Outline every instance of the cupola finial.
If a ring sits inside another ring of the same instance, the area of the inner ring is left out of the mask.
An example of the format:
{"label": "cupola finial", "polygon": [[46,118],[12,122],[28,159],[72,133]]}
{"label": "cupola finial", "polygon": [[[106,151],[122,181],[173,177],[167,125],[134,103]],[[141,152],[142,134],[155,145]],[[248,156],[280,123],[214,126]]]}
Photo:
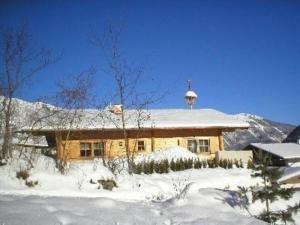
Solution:
{"label": "cupola finial", "polygon": [[197,95],[191,88],[191,80],[188,80],[188,90],[185,95],[185,98],[188,105],[189,109],[192,109],[194,104],[197,97]]}

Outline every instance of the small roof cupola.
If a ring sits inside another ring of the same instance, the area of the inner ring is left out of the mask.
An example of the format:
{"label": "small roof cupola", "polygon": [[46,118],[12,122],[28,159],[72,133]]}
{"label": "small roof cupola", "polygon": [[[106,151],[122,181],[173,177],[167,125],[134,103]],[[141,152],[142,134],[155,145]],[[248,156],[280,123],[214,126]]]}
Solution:
{"label": "small roof cupola", "polygon": [[191,109],[192,109],[194,104],[197,97],[197,95],[191,88],[191,80],[188,80],[188,90],[185,95],[185,97],[187,104],[190,110]]}

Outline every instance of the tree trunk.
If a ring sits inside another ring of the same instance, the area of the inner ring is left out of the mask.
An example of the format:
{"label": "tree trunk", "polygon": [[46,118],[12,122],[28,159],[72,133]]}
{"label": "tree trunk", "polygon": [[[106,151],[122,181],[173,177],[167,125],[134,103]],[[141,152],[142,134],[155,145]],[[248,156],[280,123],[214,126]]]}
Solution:
{"label": "tree trunk", "polygon": [[[11,116],[12,108],[11,110],[12,104],[12,100],[10,97],[8,100],[8,104],[4,103],[4,125],[4,130],[2,148],[2,158],[5,159],[12,156],[12,139],[11,124],[11,120],[12,114]],[[6,103],[6,100],[5,101]]]}

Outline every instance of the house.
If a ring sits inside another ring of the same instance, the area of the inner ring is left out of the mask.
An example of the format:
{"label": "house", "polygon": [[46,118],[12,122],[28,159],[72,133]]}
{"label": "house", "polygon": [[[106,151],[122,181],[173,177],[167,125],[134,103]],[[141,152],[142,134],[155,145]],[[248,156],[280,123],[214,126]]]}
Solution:
{"label": "house", "polygon": [[39,152],[45,154],[49,154],[49,150],[50,150],[46,139],[45,136],[35,136],[29,135],[31,136],[25,135],[20,136],[16,140],[14,144],[17,146],[19,146],[21,149],[32,150],[35,152]]}
{"label": "house", "polygon": [[[126,134],[129,148],[132,153],[149,153],[156,150],[172,146],[181,146],[191,151],[204,157],[214,157],[215,153],[224,149],[223,138],[223,132],[230,132],[236,129],[247,129],[250,125],[246,122],[240,120],[233,116],[211,109],[153,109],[151,110],[128,110],[124,111],[124,119],[126,122]],[[37,128],[23,131],[29,132],[37,136],[45,136],[49,146],[57,150],[57,156],[60,160],[65,157],[69,160],[91,159],[97,157],[108,157],[123,156],[126,154],[124,136],[121,120],[122,112],[111,110],[84,110],[80,115],[80,119],[70,125],[57,121],[49,125],[44,124]]]}
{"label": "house", "polygon": [[299,166],[297,167],[288,167],[283,170],[283,175],[278,181],[279,184],[283,184],[287,186],[288,187],[293,187],[299,189],[300,189],[300,168]]}
{"label": "house", "polygon": [[247,148],[247,149],[251,149],[255,152],[259,152],[263,154],[267,154],[271,156],[273,164],[279,166],[284,166],[291,165],[295,163],[300,162],[300,145],[295,143],[270,143],[266,144],[262,143],[251,143]]}

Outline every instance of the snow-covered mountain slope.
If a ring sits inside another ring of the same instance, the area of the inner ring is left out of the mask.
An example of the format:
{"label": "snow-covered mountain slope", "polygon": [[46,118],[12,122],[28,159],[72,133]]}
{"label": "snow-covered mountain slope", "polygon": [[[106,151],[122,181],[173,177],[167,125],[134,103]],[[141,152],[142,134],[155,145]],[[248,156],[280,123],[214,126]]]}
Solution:
{"label": "snow-covered mountain slope", "polygon": [[283,140],[283,142],[288,143],[288,142],[299,143],[300,137],[300,125],[294,129],[286,138],[286,139]]}
{"label": "snow-covered mountain slope", "polygon": [[224,141],[225,149],[230,150],[234,150],[243,149],[251,143],[256,142],[271,143],[275,143],[282,142],[286,137],[296,126],[272,121],[261,117],[260,116],[243,113],[235,115],[235,116],[242,120],[246,121],[250,124],[250,128],[246,130],[239,130],[239,129],[234,132],[224,133]]}
{"label": "snow-covered mountain slope", "polygon": [[[35,121],[39,118],[41,118],[46,115],[49,115],[51,111],[55,109],[56,107],[52,105],[41,102],[30,102],[15,98],[12,101],[12,107],[13,113],[12,122],[14,129],[20,129],[24,127],[30,127],[34,121]],[[2,102],[4,98],[0,95],[0,102]]]}

